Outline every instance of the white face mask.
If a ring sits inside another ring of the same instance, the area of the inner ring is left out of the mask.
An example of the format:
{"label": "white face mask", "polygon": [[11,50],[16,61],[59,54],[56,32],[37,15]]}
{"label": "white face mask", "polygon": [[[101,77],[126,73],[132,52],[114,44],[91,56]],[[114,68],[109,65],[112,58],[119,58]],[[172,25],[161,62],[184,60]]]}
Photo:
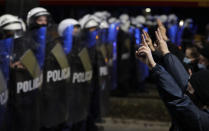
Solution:
{"label": "white face mask", "polygon": [[130,21],[127,21],[120,24],[121,31],[122,29],[124,32],[128,32],[130,27]]}
{"label": "white face mask", "polygon": [[184,57],[183,62],[187,64],[191,63],[191,60],[186,57]]}
{"label": "white face mask", "polygon": [[199,69],[206,69],[207,68],[206,65],[198,63],[198,65],[197,65]]}

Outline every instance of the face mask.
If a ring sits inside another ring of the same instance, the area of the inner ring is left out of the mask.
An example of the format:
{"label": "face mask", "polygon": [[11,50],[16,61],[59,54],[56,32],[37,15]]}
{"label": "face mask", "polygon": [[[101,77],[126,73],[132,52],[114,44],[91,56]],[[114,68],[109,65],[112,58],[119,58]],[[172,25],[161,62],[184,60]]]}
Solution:
{"label": "face mask", "polygon": [[72,26],[70,26],[66,28],[63,34],[63,43],[64,43],[63,47],[66,54],[67,54],[71,51],[72,47],[73,37],[73,33],[72,35],[74,27]]}
{"label": "face mask", "polygon": [[9,71],[10,57],[12,52],[12,48],[14,39],[12,38],[8,38],[6,39],[0,40],[0,67],[3,73],[6,80],[8,80],[9,76]]}
{"label": "face mask", "polygon": [[46,29],[46,27],[42,27],[36,30],[35,38],[37,42],[39,45],[37,49],[36,50],[35,54],[39,64],[42,69],[43,67],[45,55],[46,38],[47,27]]}
{"label": "face mask", "polygon": [[186,57],[184,57],[183,62],[187,64],[191,63],[191,60]]}
{"label": "face mask", "polygon": [[108,42],[111,43],[116,42],[117,36],[119,25],[119,23],[114,23],[110,25],[108,31]]}
{"label": "face mask", "polygon": [[203,64],[198,63],[198,65],[197,65],[199,69],[206,69],[207,67]]}
{"label": "face mask", "polygon": [[96,30],[92,31],[89,31],[88,34],[88,47],[93,47],[96,43],[96,36],[98,35],[98,31]]}

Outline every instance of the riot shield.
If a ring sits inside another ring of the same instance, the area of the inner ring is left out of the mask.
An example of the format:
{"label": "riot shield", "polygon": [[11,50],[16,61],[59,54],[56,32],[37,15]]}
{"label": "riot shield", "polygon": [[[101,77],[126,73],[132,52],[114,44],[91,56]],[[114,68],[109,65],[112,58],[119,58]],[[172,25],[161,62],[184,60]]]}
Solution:
{"label": "riot shield", "polygon": [[66,55],[59,39],[55,40],[50,42],[52,43],[47,43],[47,50],[45,59],[43,81],[43,86],[41,94],[41,126],[46,128],[50,128],[58,126],[60,124],[64,123],[68,118],[68,105],[67,100],[68,102],[67,91],[67,82],[69,81],[70,75],[70,69]]}
{"label": "riot shield", "polygon": [[[11,127],[11,131],[21,130],[22,131],[39,131],[40,125],[40,93],[43,80],[42,68],[40,65],[41,62],[43,65],[43,57],[45,49],[45,47],[43,47],[45,43],[43,39],[46,37],[41,37],[42,41],[41,44],[36,41],[33,37],[33,36],[38,34],[37,31],[32,32],[31,30],[31,32],[27,32],[23,37],[16,39],[14,46],[13,56],[16,56],[15,61],[12,61],[12,64],[17,62],[21,64],[22,66],[21,68],[17,66],[11,67],[11,76],[9,88],[10,90],[10,97],[9,102],[11,113],[11,121],[12,125]],[[36,51],[40,49],[40,52]],[[45,31],[45,29],[41,31]],[[36,48],[39,47],[41,48]]]}
{"label": "riot shield", "polygon": [[68,90],[69,98],[69,117],[68,122],[72,123],[73,124],[80,122],[86,119],[87,118],[90,101],[90,94],[92,77],[93,73],[90,56],[89,57],[89,52],[87,48],[78,42],[73,47],[71,55],[68,56],[68,59],[71,66],[71,80],[70,78],[71,85],[67,87],[70,89]]}

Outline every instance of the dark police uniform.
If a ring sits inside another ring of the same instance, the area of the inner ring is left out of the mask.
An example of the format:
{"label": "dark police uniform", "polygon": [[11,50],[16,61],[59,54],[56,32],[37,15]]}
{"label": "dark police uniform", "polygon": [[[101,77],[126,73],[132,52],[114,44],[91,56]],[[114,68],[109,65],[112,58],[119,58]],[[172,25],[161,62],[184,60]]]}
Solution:
{"label": "dark police uniform", "polygon": [[132,86],[133,88],[133,82],[134,84],[132,77],[132,69],[134,69],[135,64],[131,64],[134,62],[134,56],[135,58],[134,51],[135,53],[133,46],[134,48],[133,40],[132,42],[131,37],[129,33],[124,32],[121,30],[119,30],[117,38],[117,69],[118,83],[118,87],[119,95],[127,95],[127,91],[129,91]]}
{"label": "dark police uniform", "polygon": [[8,38],[0,40],[0,130],[2,131],[6,131],[7,126],[8,122],[8,108],[7,103],[8,105],[8,100],[9,94],[8,96],[9,91],[8,90],[9,72],[9,68],[10,58],[12,50],[13,42],[14,41],[13,38]]}
{"label": "dark police uniform", "polygon": [[10,97],[9,102],[11,115],[12,117],[11,121],[12,121],[11,131],[15,131],[19,130],[24,131],[37,131],[39,130],[40,122],[40,89],[42,85],[43,77],[43,75],[40,67],[37,61],[36,57],[34,53],[38,44],[32,37],[34,32],[30,31],[32,32],[28,32],[25,36],[15,40],[13,57],[14,55],[14,61],[12,62],[20,61],[24,67],[23,69],[21,68],[11,68],[10,92]]}
{"label": "dark police uniform", "polygon": [[70,81],[71,83],[69,87],[68,85],[69,107],[69,114],[68,123],[71,123],[72,127],[75,130],[81,130],[82,126],[84,126],[84,123],[83,123],[86,119],[87,118],[90,101],[90,94],[92,85],[93,73],[93,69],[89,52],[86,45],[80,38],[74,38],[73,41],[73,45],[71,53],[67,56],[71,69],[71,76]]}
{"label": "dark police uniform", "polygon": [[[93,92],[92,97],[92,107],[91,111],[96,122],[97,120],[97,122],[101,121],[101,117],[106,115],[109,107],[109,98],[110,86],[111,86],[109,74],[108,63],[107,45],[106,45],[105,41],[101,40],[101,36],[98,37],[100,38],[96,46],[96,66],[95,71],[96,69],[95,78],[95,82],[96,86]],[[99,34],[101,35],[103,34]]]}
{"label": "dark police uniform", "polygon": [[68,62],[68,60],[62,46],[61,39],[55,39],[55,40],[48,42],[46,48],[46,53],[43,72],[43,86],[41,94],[41,125],[43,128],[49,128],[47,129],[54,128],[59,128],[59,125],[65,122],[68,118],[68,105],[67,82],[69,82],[70,74],[70,68]]}

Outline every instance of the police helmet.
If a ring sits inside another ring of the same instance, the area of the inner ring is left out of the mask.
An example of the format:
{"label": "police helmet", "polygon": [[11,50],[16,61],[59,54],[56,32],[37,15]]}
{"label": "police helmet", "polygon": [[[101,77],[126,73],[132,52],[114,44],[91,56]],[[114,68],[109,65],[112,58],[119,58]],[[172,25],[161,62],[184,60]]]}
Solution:
{"label": "police helmet", "polygon": [[27,17],[27,18],[26,22],[29,27],[32,26],[36,25],[35,21],[38,17],[43,16],[49,16],[50,14],[45,8],[39,7],[37,7],[32,9],[28,12]]}
{"label": "police helmet", "polygon": [[69,19],[65,19],[60,22],[58,26],[58,32],[60,36],[63,36],[63,33],[67,27],[71,25],[76,26],[80,26],[79,22],[78,21],[74,19],[71,19],[67,18]]}
{"label": "police helmet", "polygon": [[9,14],[4,14],[6,15],[2,15],[0,18],[0,28],[4,30],[21,30],[22,28],[21,24],[17,17]]}

